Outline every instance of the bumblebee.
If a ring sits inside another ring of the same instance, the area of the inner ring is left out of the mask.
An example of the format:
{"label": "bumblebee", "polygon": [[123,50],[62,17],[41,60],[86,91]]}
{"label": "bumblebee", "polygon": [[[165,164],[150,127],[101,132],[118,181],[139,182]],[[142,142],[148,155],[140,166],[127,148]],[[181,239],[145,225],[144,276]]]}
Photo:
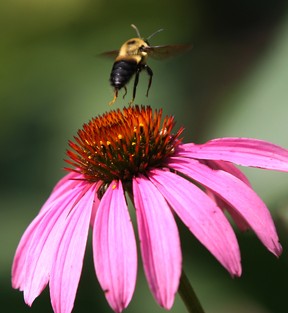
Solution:
{"label": "bumblebee", "polygon": [[129,104],[133,103],[136,95],[136,91],[139,80],[139,76],[141,71],[145,70],[149,76],[149,80],[146,94],[147,98],[152,82],[153,72],[147,64],[147,60],[148,56],[155,59],[164,59],[190,49],[192,45],[176,45],[154,46],[149,46],[148,40],[164,29],[160,29],[155,32],[146,39],[142,39],[138,29],[133,23],[130,27],[134,28],[137,34],[138,38],[132,38],[126,41],[121,47],[119,51],[117,50],[103,53],[107,56],[116,57],[110,76],[110,83],[114,90],[114,96],[109,105],[112,105],[116,100],[118,96],[118,91],[123,87],[125,91],[123,98],[123,100],[127,93],[126,85],[135,74],[132,99]]}

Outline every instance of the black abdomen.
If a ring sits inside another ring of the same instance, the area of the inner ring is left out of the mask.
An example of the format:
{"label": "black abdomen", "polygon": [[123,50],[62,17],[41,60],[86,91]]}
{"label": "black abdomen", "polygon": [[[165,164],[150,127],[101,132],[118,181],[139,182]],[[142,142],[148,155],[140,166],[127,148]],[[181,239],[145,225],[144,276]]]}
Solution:
{"label": "black abdomen", "polygon": [[128,60],[130,61],[122,60],[121,60],[114,63],[113,66],[110,76],[110,82],[113,87],[119,90],[127,84],[133,75],[134,74],[136,73],[138,65],[136,61]]}

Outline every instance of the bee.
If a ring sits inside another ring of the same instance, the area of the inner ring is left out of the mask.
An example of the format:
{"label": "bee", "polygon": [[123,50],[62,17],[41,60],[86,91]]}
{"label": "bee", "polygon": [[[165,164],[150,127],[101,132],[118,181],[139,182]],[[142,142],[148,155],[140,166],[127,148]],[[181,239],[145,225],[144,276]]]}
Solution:
{"label": "bee", "polygon": [[138,38],[132,38],[126,41],[121,47],[119,51],[118,50],[102,53],[106,56],[114,57],[115,59],[110,76],[110,83],[114,90],[114,97],[109,103],[110,106],[117,100],[119,89],[124,88],[125,92],[122,99],[124,99],[127,93],[127,89],[126,86],[133,76],[135,76],[132,99],[129,104],[133,103],[136,95],[136,91],[139,80],[139,76],[141,71],[145,70],[149,76],[149,80],[146,94],[147,98],[152,83],[153,71],[146,63],[148,56],[155,59],[164,59],[186,51],[190,49],[192,45],[174,45],[154,46],[150,46],[148,42],[154,35],[164,30],[160,29],[155,32],[146,39],[142,38],[138,29],[133,23],[131,27],[135,29]]}

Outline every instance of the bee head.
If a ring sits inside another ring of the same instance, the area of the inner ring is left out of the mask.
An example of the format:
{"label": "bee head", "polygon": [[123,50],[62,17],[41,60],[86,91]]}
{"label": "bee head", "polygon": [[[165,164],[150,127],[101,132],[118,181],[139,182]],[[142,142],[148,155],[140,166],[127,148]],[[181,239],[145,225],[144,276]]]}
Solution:
{"label": "bee head", "polygon": [[121,47],[117,58],[120,59],[127,58],[131,57],[138,62],[142,61],[140,62],[146,61],[147,56],[148,58],[148,53],[146,48],[150,46],[148,42],[149,39],[159,32],[163,30],[164,29],[160,29],[155,32],[146,39],[142,38],[138,29],[134,24],[131,24],[132,28],[134,28],[137,34],[138,38],[132,38],[126,41]]}
{"label": "bee head", "polygon": [[132,38],[130,39],[124,43],[120,49],[119,56],[137,56],[143,57],[147,56],[147,52],[142,48],[148,47],[148,45],[143,39],[139,38]]}

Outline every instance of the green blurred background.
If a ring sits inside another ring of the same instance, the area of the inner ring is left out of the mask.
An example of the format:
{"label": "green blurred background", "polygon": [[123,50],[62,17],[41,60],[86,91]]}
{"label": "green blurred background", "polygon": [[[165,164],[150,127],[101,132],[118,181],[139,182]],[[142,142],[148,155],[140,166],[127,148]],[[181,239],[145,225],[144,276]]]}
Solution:
{"label": "green blurred background", "polygon": [[[66,173],[62,170],[68,141],[85,122],[95,115],[101,114],[110,109],[107,105],[114,95],[108,81],[113,61],[96,56],[104,51],[118,49],[125,40],[135,36],[131,23],[136,24],[144,38],[160,28],[166,29],[151,40],[151,45],[193,43],[193,51],[169,61],[148,61],[155,74],[149,97],[145,97],[147,78],[145,73],[141,76],[135,102],[163,109],[165,114],[174,114],[178,127],[185,126],[185,141],[202,142],[212,138],[230,136],[246,136],[268,140],[288,148],[287,126],[288,115],[288,13],[286,1],[248,0],[236,1],[220,0],[136,1],[48,0],[12,0],[0,2],[0,120],[1,162],[0,235],[1,239],[0,260],[0,298],[1,312],[52,312],[47,290],[36,300],[31,309],[24,304],[22,293],[11,288],[10,269],[15,249],[24,230],[35,216],[56,182]],[[243,274],[240,279],[233,279],[184,227],[180,227],[184,258],[184,267],[207,313],[245,312],[258,313],[287,313],[288,245],[288,223],[287,202],[288,174],[244,169],[255,189],[266,202],[274,215],[284,252],[279,260],[267,252],[253,233],[238,234],[242,254]],[[94,274],[90,242],[87,247],[84,268],[73,312],[111,312]],[[140,264],[135,295],[126,312],[165,312],[152,299]],[[131,84],[125,101],[121,96],[112,108],[123,107],[131,99]],[[181,300],[177,296],[172,312],[186,312]]]}

